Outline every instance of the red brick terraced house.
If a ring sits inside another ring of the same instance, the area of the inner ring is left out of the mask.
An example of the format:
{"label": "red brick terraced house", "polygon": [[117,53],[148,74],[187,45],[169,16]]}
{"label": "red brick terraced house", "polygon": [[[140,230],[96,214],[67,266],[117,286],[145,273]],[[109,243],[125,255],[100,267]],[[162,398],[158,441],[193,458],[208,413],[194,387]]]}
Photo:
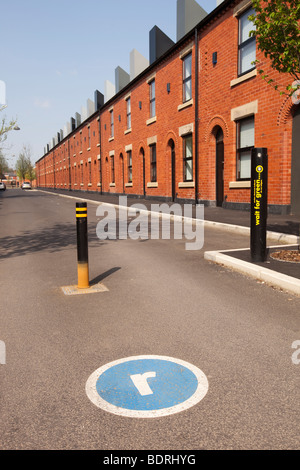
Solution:
{"label": "red brick terraced house", "polygon": [[[249,31],[254,28],[248,17],[253,8],[250,0],[224,0],[209,14],[204,16],[173,44],[156,26],[150,33],[150,64],[134,77],[129,79],[105,102],[101,93],[95,92],[95,109],[86,119],[72,119],[67,133],[61,131],[36,164],[37,186],[41,188],[123,195],[167,201],[187,202],[245,210],[250,208],[250,157],[252,147],[267,147],[269,163],[268,206],[270,212],[285,214],[299,210],[300,198],[300,105],[289,97],[280,94],[261,79],[252,61],[258,59],[265,72],[282,85],[290,84],[290,78],[272,70],[264,54],[257,49],[255,37],[249,38]],[[195,7],[194,0],[178,0],[177,10]]]}

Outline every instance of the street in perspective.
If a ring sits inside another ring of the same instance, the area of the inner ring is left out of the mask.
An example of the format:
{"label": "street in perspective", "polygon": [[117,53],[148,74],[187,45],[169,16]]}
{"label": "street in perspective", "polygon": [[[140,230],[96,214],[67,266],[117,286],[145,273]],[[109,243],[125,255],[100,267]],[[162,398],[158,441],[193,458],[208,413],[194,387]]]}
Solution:
{"label": "street in perspective", "polygon": [[[299,445],[299,383],[300,349],[299,295],[272,285],[223,265],[205,259],[205,252],[249,249],[249,236],[232,225],[231,231],[221,223],[207,224],[202,221],[204,240],[200,250],[187,250],[185,236],[174,238],[174,221],[169,220],[171,236],[169,240],[161,237],[163,221],[160,217],[159,237],[154,230],[142,238],[128,236],[137,215],[127,217],[127,238],[98,238],[100,224],[109,226],[108,214],[113,208],[120,222],[122,208],[89,195],[89,199],[37,190],[10,189],[0,196],[1,239],[1,368],[1,449],[104,450],[162,450],[187,451],[209,449],[297,449]],[[86,206],[88,233],[88,263],[90,287],[78,293],[78,271],[77,204]],[[287,244],[271,240],[270,246]],[[135,202],[128,200],[128,210]]]}

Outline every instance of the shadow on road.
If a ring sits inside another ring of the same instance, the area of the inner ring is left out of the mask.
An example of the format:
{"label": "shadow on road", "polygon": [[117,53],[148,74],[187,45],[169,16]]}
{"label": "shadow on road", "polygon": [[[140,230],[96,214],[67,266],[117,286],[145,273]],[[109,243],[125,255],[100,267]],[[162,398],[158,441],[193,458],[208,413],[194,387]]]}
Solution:
{"label": "shadow on road", "polygon": [[90,284],[93,285],[97,284],[101,282],[106,278],[117,271],[121,269],[121,267],[115,267],[99,275],[90,281]]}
{"label": "shadow on road", "polygon": [[[67,224],[58,224],[51,227],[33,231],[27,230],[19,235],[0,238],[0,259],[5,259],[11,257],[22,256],[27,254],[45,251],[52,253],[68,248],[72,248],[76,249],[77,244],[76,231],[76,226],[74,229],[74,224],[69,223]],[[98,239],[96,234],[89,234],[88,239],[89,247],[98,246],[104,244],[105,242]]]}

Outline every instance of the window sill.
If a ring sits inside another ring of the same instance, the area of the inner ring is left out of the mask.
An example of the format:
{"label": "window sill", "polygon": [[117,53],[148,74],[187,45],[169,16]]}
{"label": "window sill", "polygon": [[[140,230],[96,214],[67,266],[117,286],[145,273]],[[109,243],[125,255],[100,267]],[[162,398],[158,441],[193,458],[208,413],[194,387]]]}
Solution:
{"label": "window sill", "polygon": [[110,142],[114,140],[114,137],[110,137],[108,141]]}
{"label": "window sill", "polygon": [[179,111],[193,105],[193,99],[192,99],[188,101],[177,106],[179,107],[177,108],[178,110]]}
{"label": "window sill", "polygon": [[101,187],[101,183],[99,183],[98,182],[97,187]]}
{"label": "window sill", "polygon": [[90,151],[91,149],[91,147],[87,148],[87,151]]}
{"label": "window sill", "polygon": [[229,185],[229,189],[245,189],[251,188],[251,181],[236,181],[234,182],[230,182]]}
{"label": "window sill", "polygon": [[133,185],[133,183],[131,182],[129,183],[125,183],[125,187],[132,187]]}
{"label": "window sill", "polygon": [[157,188],[158,186],[158,182],[148,182],[147,184],[147,188]]}
{"label": "window sill", "polygon": [[111,187],[115,187],[115,183],[110,183],[109,187],[110,186]]}
{"label": "window sill", "polygon": [[146,121],[146,125],[150,125],[155,122],[157,121],[157,117],[155,116],[151,118]]}
{"label": "window sill", "polygon": [[235,79],[230,82],[230,86],[233,87],[243,82],[256,76],[257,76],[257,69],[255,69],[244,75]]}
{"label": "window sill", "polygon": [[92,183],[90,183],[89,182],[88,187],[91,187],[92,185]]}
{"label": "window sill", "polygon": [[124,135],[131,133],[132,129],[130,128],[124,131]]}
{"label": "window sill", "polygon": [[195,183],[191,181],[192,182],[179,182],[178,185],[179,188],[193,188],[195,187]]}

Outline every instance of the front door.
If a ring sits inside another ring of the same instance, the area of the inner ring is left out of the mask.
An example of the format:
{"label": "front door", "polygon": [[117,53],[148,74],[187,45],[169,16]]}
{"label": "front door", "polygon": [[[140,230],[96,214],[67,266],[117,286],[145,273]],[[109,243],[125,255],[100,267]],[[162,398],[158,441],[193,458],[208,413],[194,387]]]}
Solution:
{"label": "front door", "polygon": [[293,120],[292,143],[292,154],[291,177],[291,206],[292,214],[300,216],[300,105],[298,105],[295,112]]}
{"label": "front door", "polygon": [[124,195],[125,193],[125,189],[124,172],[124,160],[122,152],[120,155],[121,170],[122,174],[122,189]]}
{"label": "front door", "polygon": [[216,204],[218,207],[222,207],[224,199],[224,151],[223,132],[220,127],[216,135]]}
{"label": "front door", "polygon": [[172,201],[174,202],[176,198],[176,186],[175,161],[175,147],[174,142],[172,142],[171,149],[171,159],[172,177]]}
{"label": "front door", "polygon": [[145,176],[145,153],[143,148],[141,148],[140,152],[142,159],[142,175],[143,191],[143,195],[145,198],[146,194]]}

